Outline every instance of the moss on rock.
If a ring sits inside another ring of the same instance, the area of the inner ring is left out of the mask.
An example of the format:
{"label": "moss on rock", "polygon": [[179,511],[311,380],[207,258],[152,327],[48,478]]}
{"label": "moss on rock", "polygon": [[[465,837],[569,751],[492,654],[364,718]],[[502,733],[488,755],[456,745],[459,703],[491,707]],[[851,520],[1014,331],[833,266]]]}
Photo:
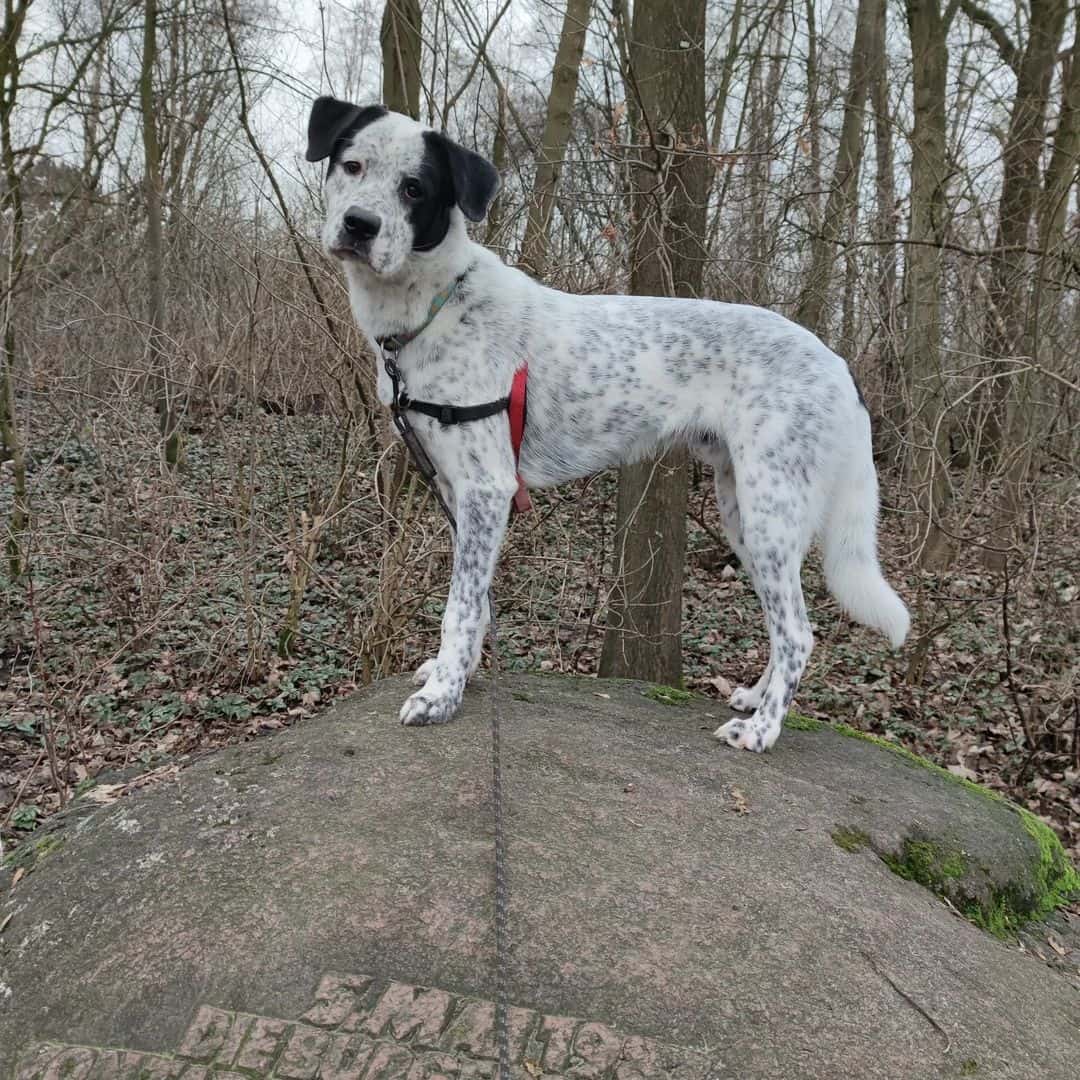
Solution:
{"label": "moss on rock", "polygon": [[1027,809],[1015,807],[1026,830],[1038,847],[1039,859],[1036,871],[1036,894],[1038,899],[1034,917],[1046,915],[1080,895],[1080,873],[1071,865],[1058,837],[1047,824]]}
{"label": "moss on rock", "polygon": [[1,864],[4,868],[31,870],[43,859],[63,846],[64,842],[63,837],[51,833],[38,840],[27,839],[24,843],[5,855]]}
{"label": "moss on rock", "polygon": [[[874,850],[893,872],[926,887],[953,906],[976,925],[999,937],[1009,937],[1029,921],[1041,919],[1080,895],[1080,874],[1070,863],[1059,838],[1043,820],[994,791],[956,775],[901,745],[841,723],[822,725],[794,715],[787,720],[788,726],[807,731],[829,726],[843,736],[874,744],[914,767],[927,770],[1016,815],[1033,845],[1028,872],[1002,887],[994,882],[986,867],[978,866],[956,844],[920,831],[904,838],[899,850],[884,850],[875,845]],[[845,850],[855,851],[866,845],[855,845],[859,829],[846,825],[832,832],[832,839]]]}
{"label": "moss on rock", "polygon": [[847,826],[839,826],[832,831],[831,836],[836,845],[845,851],[851,853],[862,850],[870,846],[870,837],[866,832]]}
{"label": "moss on rock", "polygon": [[788,714],[784,722],[786,728],[794,730],[817,731],[827,726],[821,721],[792,712]]}
{"label": "moss on rock", "polygon": [[928,839],[905,838],[900,855],[882,854],[881,858],[898,876],[918,883],[943,896],[950,892],[950,882],[963,878],[968,869],[968,859],[965,853],[958,849],[951,849]]}
{"label": "moss on rock", "polygon": [[683,689],[657,684],[645,688],[644,696],[659,703],[674,706],[688,704],[695,696],[689,691]]}

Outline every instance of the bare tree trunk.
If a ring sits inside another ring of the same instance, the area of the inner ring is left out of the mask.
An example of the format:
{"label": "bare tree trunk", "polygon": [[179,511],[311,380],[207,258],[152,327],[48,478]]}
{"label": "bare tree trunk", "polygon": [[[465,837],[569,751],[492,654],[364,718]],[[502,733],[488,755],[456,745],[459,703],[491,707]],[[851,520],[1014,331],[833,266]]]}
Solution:
{"label": "bare tree trunk", "polygon": [[548,99],[548,105],[544,133],[536,152],[535,175],[519,267],[539,279],[546,274],[548,261],[550,224],[570,135],[572,118],[590,13],[591,0],[569,0],[566,9]]}
{"label": "bare tree trunk", "polygon": [[[705,129],[704,59],[705,0],[636,0],[630,37],[630,94],[636,96],[641,115],[640,140],[648,144],[635,171],[631,287],[635,295],[700,296],[705,257],[704,240],[708,176],[706,156],[695,152]],[[616,530],[618,582],[611,603],[599,670],[602,677],[635,677],[676,685],[681,682],[681,597],[685,555],[687,482],[686,451],[671,451],[661,459],[620,469]]]}
{"label": "bare tree trunk", "polygon": [[162,231],[162,186],[157,119],[154,98],[154,72],[157,49],[157,0],[145,0],[143,46],[139,85],[144,155],[144,196],[147,219],[146,239],[148,359],[154,373],[155,399],[165,463],[173,469],[179,461],[179,424],[174,393],[171,386],[165,335],[163,329],[165,310],[164,277],[164,249]]}
{"label": "bare tree trunk", "polygon": [[[776,132],[777,105],[784,66],[780,26],[782,19],[778,18],[767,26],[761,42],[766,52],[759,51],[753,59],[749,83],[750,111],[748,139],[753,157],[747,171],[749,222],[748,260],[746,298],[750,303],[766,306],[771,302],[770,261],[770,201],[773,191],[771,183],[773,149]],[[761,76],[766,57],[768,61],[767,74]]]}
{"label": "bare tree trunk", "polygon": [[727,48],[722,64],[720,81],[713,109],[713,124],[710,139],[711,146],[716,150],[720,150],[720,142],[723,132],[723,124],[735,67],[739,54],[740,37],[745,0],[734,0]]}
{"label": "bare tree trunk", "polygon": [[[508,120],[506,88],[499,88],[498,93],[498,112],[497,123],[492,146],[491,161],[500,175],[504,172],[507,162],[507,126]],[[488,210],[484,240],[485,246],[492,246],[496,241],[502,227],[504,206],[504,192],[500,189]]]}
{"label": "bare tree trunk", "polygon": [[0,42],[0,153],[3,169],[3,183],[0,189],[0,221],[6,253],[0,259],[4,275],[1,282],[3,342],[0,358],[0,461],[11,459],[13,468],[13,506],[5,544],[9,576],[14,582],[24,570],[20,537],[29,522],[29,507],[26,480],[25,458],[17,427],[14,390],[17,340],[14,318],[14,296],[26,264],[25,221],[21,177],[16,162],[14,122],[21,73],[18,49],[30,0],[17,3],[5,5],[3,38]]}
{"label": "bare tree trunk", "polygon": [[819,102],[820,85],[819,50],[815,0],[806,0],[807,46],[806,72],[807,86],[807,117],[809,154],[811,163],[809,203],[811,220],[815,229],[820,226],[820,193],[822,170],[820,109]]}
{"label": "bare tree trunk", "polygon": [[877,219],[874,234],[879,246],[877,264],[879,318],[878,323],[879,355],[882,372],[883,401],[881,410],[886,421],[882,442],[889,450],[896,451],[906,417],[899,349],[897,278],[897,252],[898,230],[896,183],[893,147],[893,119],[890,113],[888,92],[889,80],[886,43],[886,5],[881,5],[874,37],[874,76],[871,85],[871,95],[874,118],[876,170],[875,187]]}
{"label": "bare tree trunk", "polygon": [[422,43],[421,38],[422,18],[420,0],[386,0],[380,32],[383,66],[382,98],[384,104],[390,109],[419,119],[420,72]]}
{"label": "bare tree trunk", "polygon": [[1063,267],[1058,258],[1063,249],[1065,225],[1070,191],[1077,181],[1080,168],[1080,17],[1078,17],[1072,46],[1063,63],[1062,78],[1062,99],[1050,160],[1046,170],[1038,211],[1039,246],[1044,262],[1045,279],[1050,283],[1046,306],[1052,309],[1056,304],[1060,289],[1053,284],[1064,276]]}
{"label": "bare tree trunk", "polygon": [[10,580],[15,581],[21,577],[25,569],[21,543],[23,533],[30,522],[25,457],[16,422],[14,383],[14,364],[16,349],[16,337],[10,302],[9,291],[3,314],[3,354],[0,372],[0,448],[3,452],[0,461],[10,459],[12,464],[13,494],[12,509],[5,546]]}
{"label": "bare tree trunk", "polygon": [[1080,165],[1080,20],[1078,20],[1073,43],[1063,65],[1063,98],[1054,140],[1051,160],[1047,168],[1040,214],[1040,246],[1051,248],[1060,241],[1066,214],[1069,188],[1077,182]]}
{"label": "bare tree trunk", "polygon": [[1045,146],[1045,126],[1051,82],[1068,7],[1067,0],[1031,0],[1028,39],[1021,53],[1014,47],[1001,27],[994,33],[992,16],[962,0],[963,9],[976,21],[989,28],[1005,60],[1015,68],[1017,84],[1003,156],[1003,175],[993,267],[991,297],[993,308],[988,317],[986,351],[992,359],[1004,361],[994,382],[986,431],[985,458],[1001,462],[1007,450],[1014,454],[1000,523],[1007,526],[1019,510],[1020,493],[1030,456],[1015,453],[1016,448],[1029,442],[1030,405],[1027,398],[1028,377],[1011,375],[1015,358],[1032,356],[1034,349],[1030,312],[1032,260],[1025,250],[1030,247],[1030,233],[1040,191],[1040,162]]}
{"label": "bare tree trunk", "polygon": [[874,41],[884,0],[859,0],[849,79],[837,158],[830,191],[821,226],[812,246],[811,262],[794,316],[795,320],[822,336],[824,332],[825,302],[835,256],[835,246],[846,227],[857,188],[863,150],[864,108],[868,91],[873,79]]}
{"label": "bare tree trunk", "polygon": [[835,348],[841,356],[853,360],[858,351],[857,311],[859,294],[861,290],[859,279],[859,261],[852,243],[856,234],[858,214],[858,202],[853,200],[849,208],[849,216],[846,232],[847,245],[843,256],[844,270],[842,298],[841,325]]}
{"label": "bare tree trunk", "polygon": [[914,123],[911,138],[911,205],[905,277],[907,320],[902,362],[910,384],[912,401],[911,448],[912,480],[921,513],[921,562],[928,567],[941,566],[948,558],[947,540],[940,524],[949,492],[947,473],[947,429],[942,420],[946,405],[942,361],[942,247],[947,237],[947,183],[949,175],[945,105],[948,69],[947,23],[938,0],[907,0],[906,11],[912,52]]}

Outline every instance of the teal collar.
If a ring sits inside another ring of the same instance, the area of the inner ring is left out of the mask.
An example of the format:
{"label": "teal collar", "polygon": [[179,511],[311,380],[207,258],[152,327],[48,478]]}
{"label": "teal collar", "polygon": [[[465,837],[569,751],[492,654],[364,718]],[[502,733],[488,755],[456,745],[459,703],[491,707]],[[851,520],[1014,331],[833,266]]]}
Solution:
{"label": "teal collar", "polygon": [[471,265],[458,277],[436,295],[431,302],[424,322],[417,329],[410,331],[405,331],[376,338],[376,341],[382,351],[396,353],[418,337],[431,323],[445,305],[458,290],[465,278],[472,269]]}

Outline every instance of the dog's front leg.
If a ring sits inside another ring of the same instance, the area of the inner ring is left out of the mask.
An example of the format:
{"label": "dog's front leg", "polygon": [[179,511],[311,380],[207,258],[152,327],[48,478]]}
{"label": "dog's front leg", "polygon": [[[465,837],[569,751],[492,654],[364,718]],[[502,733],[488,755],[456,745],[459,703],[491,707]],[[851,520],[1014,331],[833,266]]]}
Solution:
{"label": "dog's front leg", "polygon": [[399,715],[403,724],[415,726],[444,723],[450,720],[460,703],[466,682],[474,668],[473,661],[479,655],[487,622],[487,597],[508,518],[511,495],[497,489],[470,487],[455,492],[457,524],[452,578],[443,622],[440,649],[428,673],[425,685],[407,700]]}

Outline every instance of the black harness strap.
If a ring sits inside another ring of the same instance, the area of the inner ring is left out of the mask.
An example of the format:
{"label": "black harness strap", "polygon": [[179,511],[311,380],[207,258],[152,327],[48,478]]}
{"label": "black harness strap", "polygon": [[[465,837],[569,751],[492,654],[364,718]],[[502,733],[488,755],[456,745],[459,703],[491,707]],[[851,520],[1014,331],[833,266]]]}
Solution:
{"label": "black harness strap", "polygon": [[452,425],[480,420],[508,410],[510,402],[509,396],[491,402],[469,406],[453,406],[413,400],[402,390],[396,397],[397,409],[422,413],[435,419],[444,425]]}
{"label": "black harness strap", "polygon": [[446,288],[433,299],[424,323],[416,329],[383,336],[375,339],[383,355],[387,372],[393,382],[393,402],[391,407],[398,427],[404,437],[405,433],[399,420],[400,413],[407,410],[423,414],[435,419],[445,426],[477,421],[510,409],[510,396],[491,402],[469,406],[455,406],[412,400],[401,386],[401,375],[397,368],[396,355],[423,332],[458,289],[474,267],[470,266]]}

